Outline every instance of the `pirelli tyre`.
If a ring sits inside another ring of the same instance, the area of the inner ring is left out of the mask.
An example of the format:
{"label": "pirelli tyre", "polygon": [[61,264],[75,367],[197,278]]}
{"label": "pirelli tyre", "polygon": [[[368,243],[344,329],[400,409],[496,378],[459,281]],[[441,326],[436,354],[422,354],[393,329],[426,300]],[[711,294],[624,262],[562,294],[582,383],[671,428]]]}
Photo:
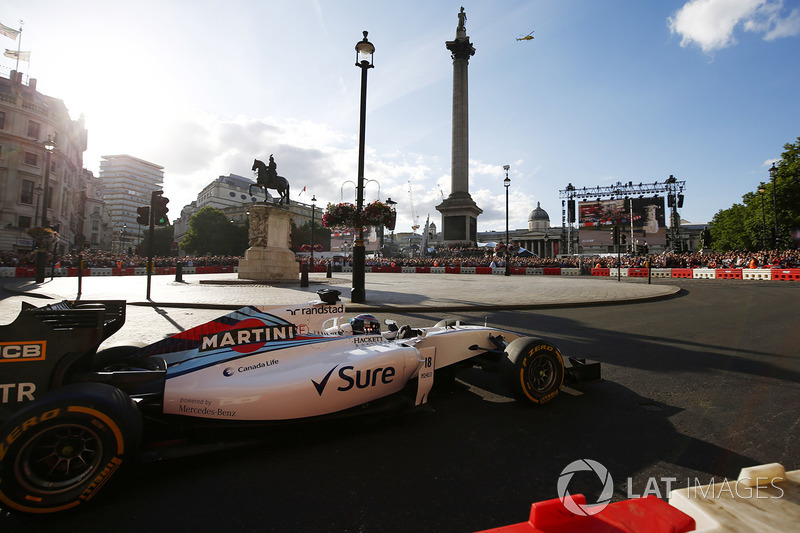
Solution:
{"label": "pirelli tyre", "polygon": [[562,357],[557,348],[548,342],[537,338],[523,337],[513,341],[505,348],[506,358],[502,367],[503,379],[510,387],[514,397],[523,402],[534,404],[543,404],[556,397],[563,382],[564,376],[564,366]]}
{"label": "pirelli tyre", "polygon": [[140,413],[128,396],[114,386],[98,383],[78,383],[55,389],[17,413],[0,428],[0,506],[9,510],[30,513],[50,513],[65,510],[91,500],[138,446],[142,422]]}

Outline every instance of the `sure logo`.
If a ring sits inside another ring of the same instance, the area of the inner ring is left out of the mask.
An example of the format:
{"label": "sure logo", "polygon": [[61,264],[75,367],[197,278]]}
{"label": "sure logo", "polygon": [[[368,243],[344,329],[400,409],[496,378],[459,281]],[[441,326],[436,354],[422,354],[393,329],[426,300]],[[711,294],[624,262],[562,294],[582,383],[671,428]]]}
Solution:
{"label": "sure logo", "polygon": [[[356,370],[352,365],[348,365],[340,367],[337,374],[341,384],[337,388],[338,391],[346,392],[354,388],[363,389],[383,384],[389,384],[393,382],[396,372],[395,367],[387,366],[386,368],[378,367],[374,369]],[[337,364],[328,372],[320,382],[312,381],[319,395],[322,395],[331,377],[338,366]]]}
{"label": "sure logo", "polygon": [[38,361],[45,360],[46,346],[46,341],[24,341],[20,342],[0,342],[0,362],[25,361]]}

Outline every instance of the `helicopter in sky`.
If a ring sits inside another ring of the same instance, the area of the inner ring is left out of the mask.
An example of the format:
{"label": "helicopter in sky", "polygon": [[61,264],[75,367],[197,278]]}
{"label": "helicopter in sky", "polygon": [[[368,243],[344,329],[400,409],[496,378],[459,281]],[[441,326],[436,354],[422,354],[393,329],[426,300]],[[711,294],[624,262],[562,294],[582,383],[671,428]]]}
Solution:
{"label": "helicopter in sky", "polygon": [[535,30],[533,31],[532,31],[528,34],[526,36],[515,39],[518,41],[526,41],[533,40],[534,38],[532,34],[533,34]]}

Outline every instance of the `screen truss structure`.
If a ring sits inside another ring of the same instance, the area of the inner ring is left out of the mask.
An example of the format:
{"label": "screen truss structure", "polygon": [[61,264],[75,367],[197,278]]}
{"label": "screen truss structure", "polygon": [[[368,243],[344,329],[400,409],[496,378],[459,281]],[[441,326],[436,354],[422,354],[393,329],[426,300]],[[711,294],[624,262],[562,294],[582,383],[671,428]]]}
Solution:
{"label": "screen truss structure", "polygon": [[563,239],[567,253],[572,254],[577,246],[577,228],[573,228],[575,208],[574,200],[579,199],[594,198],[598,200],[650,196],[666,195],[668,204],[672,211],[670,218],[670,239],[673,250],[677,250],[681,247],[680,228],[680,218],[676,209],[682,207],[684,197],[683,193],[686,188],[686,182],[678,180],[672,174],[664,182],[640,183],[636,184],[630,180],[627,184],[618,181],[615,185],[577,188],[570,183],[566,188],[559,191],[559,197],[562,201],[562,227],[564,231]]}

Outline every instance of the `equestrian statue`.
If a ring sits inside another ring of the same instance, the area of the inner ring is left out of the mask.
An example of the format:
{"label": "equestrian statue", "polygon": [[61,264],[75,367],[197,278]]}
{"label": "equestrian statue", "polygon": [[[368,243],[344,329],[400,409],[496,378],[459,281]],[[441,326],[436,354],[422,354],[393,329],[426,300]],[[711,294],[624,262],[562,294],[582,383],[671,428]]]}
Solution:
{"label": "equestrian statue", "polygon": [[276,166],[272,153],[269,158],[269,165],[265,165],[262,161],[255,159],[252,167],[253,172],[257,170],[257,183],[249,186],[249,194],[252,195],[252,187],[256,186],[264,189],[265,195],[265,203],[268,197],[267,189],[274,189],[279,193],[280,197],[279,204],[283,204],[285,199],[287,205],[289,205],[289,182],[283,177],[277,175]]}

